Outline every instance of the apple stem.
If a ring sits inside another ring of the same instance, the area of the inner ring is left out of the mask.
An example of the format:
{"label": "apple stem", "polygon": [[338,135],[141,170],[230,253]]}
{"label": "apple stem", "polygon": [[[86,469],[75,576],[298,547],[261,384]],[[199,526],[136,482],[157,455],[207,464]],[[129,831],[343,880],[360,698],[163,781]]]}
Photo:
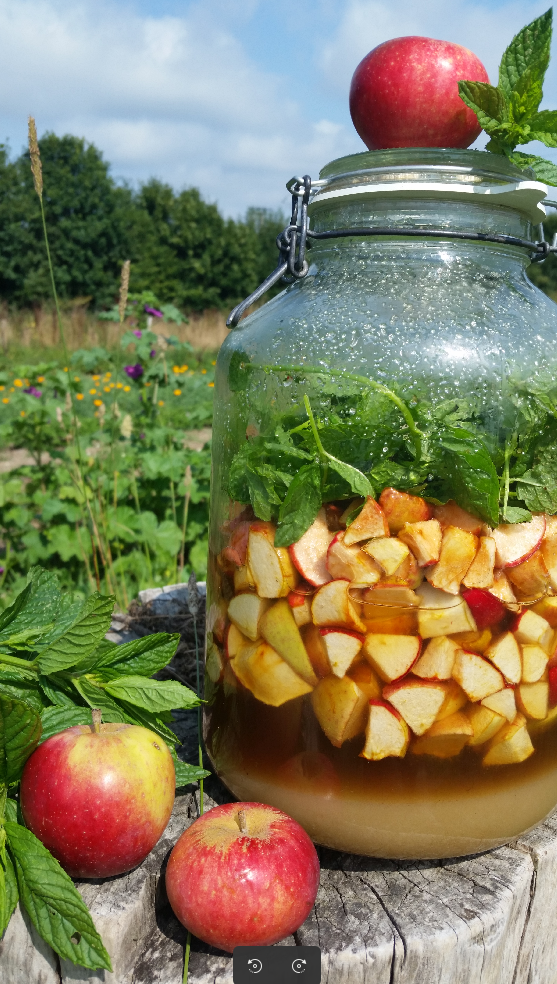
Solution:
{"label": "apple stem", "polygon": [[237,820],[239,828],[242,834],[247,834],[247,827],[246,816],[245,811],[242,809],[237,812]]}
{"label": "apple stem", "polygon": [[94,733],[99,734],[100,732],[100,727],[101,723],[102,713],[101,709],[92,709],[92,725]]}

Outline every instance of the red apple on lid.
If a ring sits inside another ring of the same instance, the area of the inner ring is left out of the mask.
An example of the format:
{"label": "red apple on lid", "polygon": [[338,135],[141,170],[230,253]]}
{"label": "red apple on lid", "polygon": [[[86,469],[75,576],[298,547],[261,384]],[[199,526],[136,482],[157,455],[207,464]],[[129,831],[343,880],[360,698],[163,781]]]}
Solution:
{"label": "red apple on lid", "polygon": [[376,47],[361,61],[353,75],[350,91],[350,111],[355,128],[369,150],[396,147],[454,147],[465,148],[471,145],[481,131],[477,116],[460,99],[458,85],[459,80],[489,82],[487,71],[476,55],[467,49],[454,43],[416,36],[409,36],[390,40]]}

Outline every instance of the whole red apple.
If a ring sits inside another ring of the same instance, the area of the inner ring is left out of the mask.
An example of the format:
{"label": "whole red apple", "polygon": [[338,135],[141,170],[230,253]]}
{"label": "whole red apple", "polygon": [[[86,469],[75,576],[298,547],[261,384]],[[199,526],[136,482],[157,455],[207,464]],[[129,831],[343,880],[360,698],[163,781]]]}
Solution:
{"label": "whole red apple", "polygon": [[315,848],[303,828],[290,817],[273,807],[257,803],[234,803],[216,807],[200,817],[181,835],[170,856],[166,873],[166,889],[171,906],[178,919],[198,938],[229,953],[238,945],[271,945],[296,931],[309,914],[316,898],[319,881],[319,864]]}
{"label": "whole red apple", "polygon": [[475,54],[460,45],[423,37],[408,36],[390,40],[378,46],[366,55],[354,72],[350,90],[350,112],[357,132],[370,150],[399,147],[468,147],[482,131],[475,113],[460,99],[457,82],[461,80],[489,82],[487,71]]}
{"label": "whole red apple", "polygon": [[173,762],[167,746],[157,735],[142,727],[111,723],[71,727],[49,738],[34,751],[24,766],[20,790],[21,808],[26,825],[50,851],[71,876],[90,878],[113,876],[130,870],[145,859],[163,833],[172,811],[175,794],[175,775]]}

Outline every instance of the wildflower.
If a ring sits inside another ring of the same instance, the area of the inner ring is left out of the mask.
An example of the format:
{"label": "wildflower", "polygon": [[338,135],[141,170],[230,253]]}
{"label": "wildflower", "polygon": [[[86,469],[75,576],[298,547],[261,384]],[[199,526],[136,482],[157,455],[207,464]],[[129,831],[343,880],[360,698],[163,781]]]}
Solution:
{"label": "wildflower", "polygon": [[206,369],[202,369],[201,372],[202,374],[206,374],[207,372],[207,370]]}
{"label": "wildflower", "polygon": [[163,400],[159,400],[158,403],[158,405],[162,407],[163,405],[164,407],[164,402]]}
{"label": "wildflower", "polygon": [[76,398],[77,400],[81,400],[84,398],[84,394],[82,393],[76,393]]}
{"label": "wildflower", "polygon": [[216,361],[212,361],[212,366],[215,366],[216,365]]}
{"label": "wildflower", "polygon": [[7,404],[10,402],[8,397],[4,397],[2,400],[2,403]]}
{"label": "wildflower", "polygon": [[24,389],[25,393],[33,396],[36,398],[40,398],[42,395],[42,391],[39,390],[33,386],[31,386]]}
{"label": "wildflower", "polygon": [[151,386],[151,382],[149,381],[148,380],[145,384],[146,387],[150,387]]}
{"label": "wildflower", "polygon": [[74,380],[75,382],[79,382],[80,381],[80,377],[76,376],[75,375]]}
{"label": "wildflower", "polygon": [[116,388],[117,388],[121,389],[123,386],[124,385],[120,382],[116,383]]}
{"label": "wildflower", "polygon": [[23,387],[23,383],[21,379],[18,378],[14,380],[14,386],[19,388]]}
{"label": "wildflower", "polygon": [[207,384],[209,388],[214,388],[214,382],[211,382]]}
{"label": "wildflower", "polygon": [[20,410],[20,416],[24,417],[26,414],[26,412],[22,410],[21,412]]}
{"label": "wildflower", "polygon": [[188,365],[183,365],[181,368],[181,372],[186,372],[188,369],[189,368]]}
{"label": "wildflower", "polygon": [[102,400],[98,399],[95,399],[93,402],[96,407],[100,407],[104,405],[103,404]]}
{"label": "wildflower", "polygon": [[123,438],[130,439],[133,429],[133,423],[132,418],[130,414],[126,414],[124,417],[120,426],[120,432]]}
{"label": "wildflower", "polygon": [[4,391],[5,390],[5,386],[4,385],[0,385],[0,391]]}
{"label": "wildflower", "polygon": [[105,392],[108,393],[110,392],[111,387],[109,386],[105,386],[104,389]]}
{"label": "wildflower", "polygon": [[37,378],[37,382],[39,383],[43,383],[45,378],[44,376],[38,376]]}
{"label": "wildflower", "polygon": [[125,373],[133,380],[138,380],[143,374],[144,370],[141,364],[137,363],[138,364],[125,366],[124,369]]}
{"label": "wildflower", "polygon": [[182,391],[180,390],[182,389],[176,389],[173,391],[173,395],[178,396],[180,396]]}
{"label": "wildflower", "polygon": [[180,374],[182,370],[182,368],[176,365],[174,365],[172,371],[176,374]]}
{"label": "wildflower", "polygon": [[95,388],[91,388],[89,391],[89,392],[91,395],[95,395],[97,393],[97,389]]}
{"label": "wildflower", "polygon": [[156,356],[156,350],[154,349],[153,348],[150,352],[150,357],[153,358]]}
{"label": "wildflower", "polygon": [[162,318],[164,313],[147,305],[145,305],[144,310],[147,314],[155,317],[159,317]]}
{"label": "wildflower", "polygon": [[140,435],[139,436],[141,440],[144,440],[146,435],[144,434],[146,433],[140,433]]}
{"label": "wildflower", "polygon": [[132,332],[135,337],[140,338],[142,337],[142,332],[140,329],[136,329]]}
{"label": "wildflower", "polygon": [[123,387],[124,391],[125,392],[129,392],[131,388],[129,385],[126,385]]}
{"label": "wildflower", "polygon": [[112,373],[108,371],[104,373],[104,376],[105,380],[110,379],[112,375]]}
{"label": "wildflower", "polygon": [[68,367],[64,367],[64,372],[68,372],[69,371]]}
{"label": "wildflower", "polygon": [[15,392],[15,388],[12,386],[9,391],[10,393],[14,393]]}
{"label": "wildflower", "polygon": [[0,575],[3,575],[5,571],[5,569],[4,567],[0,565]]}
{"label": "wildflower", "polygon": [[98,374],[92,376],[93,381],[97,382],[100,378],[100,375]]}

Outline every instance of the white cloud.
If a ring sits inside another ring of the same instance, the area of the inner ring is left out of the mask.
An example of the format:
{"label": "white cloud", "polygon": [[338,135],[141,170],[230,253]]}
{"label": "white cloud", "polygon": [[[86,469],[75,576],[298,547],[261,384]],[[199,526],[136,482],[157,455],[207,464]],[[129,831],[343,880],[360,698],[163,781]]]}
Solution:
{"label": "white cloud", "polygon": [[23,124],[28,113],[36,115],[39,133],[47,128],[84,136],[99,146],[113,166],[113,173],[144,179],[153,174],[178,186],[197,185],[210,200],[218,200],[227,213],[238,214],[251,204],[277,204],[284,199],[284,180],[302,169],[315,173],[324,162],[354,146],[354,138],[348,129],[328,121],[312,123],[296,103],[284,95],[289,89],[285,79],[257,67],[219,16],[219,0],[190,7],[185,17],[146,17],[106,2],[55,0],[0,0],[0,60],[4,110],[0,128],[23,135]]}

